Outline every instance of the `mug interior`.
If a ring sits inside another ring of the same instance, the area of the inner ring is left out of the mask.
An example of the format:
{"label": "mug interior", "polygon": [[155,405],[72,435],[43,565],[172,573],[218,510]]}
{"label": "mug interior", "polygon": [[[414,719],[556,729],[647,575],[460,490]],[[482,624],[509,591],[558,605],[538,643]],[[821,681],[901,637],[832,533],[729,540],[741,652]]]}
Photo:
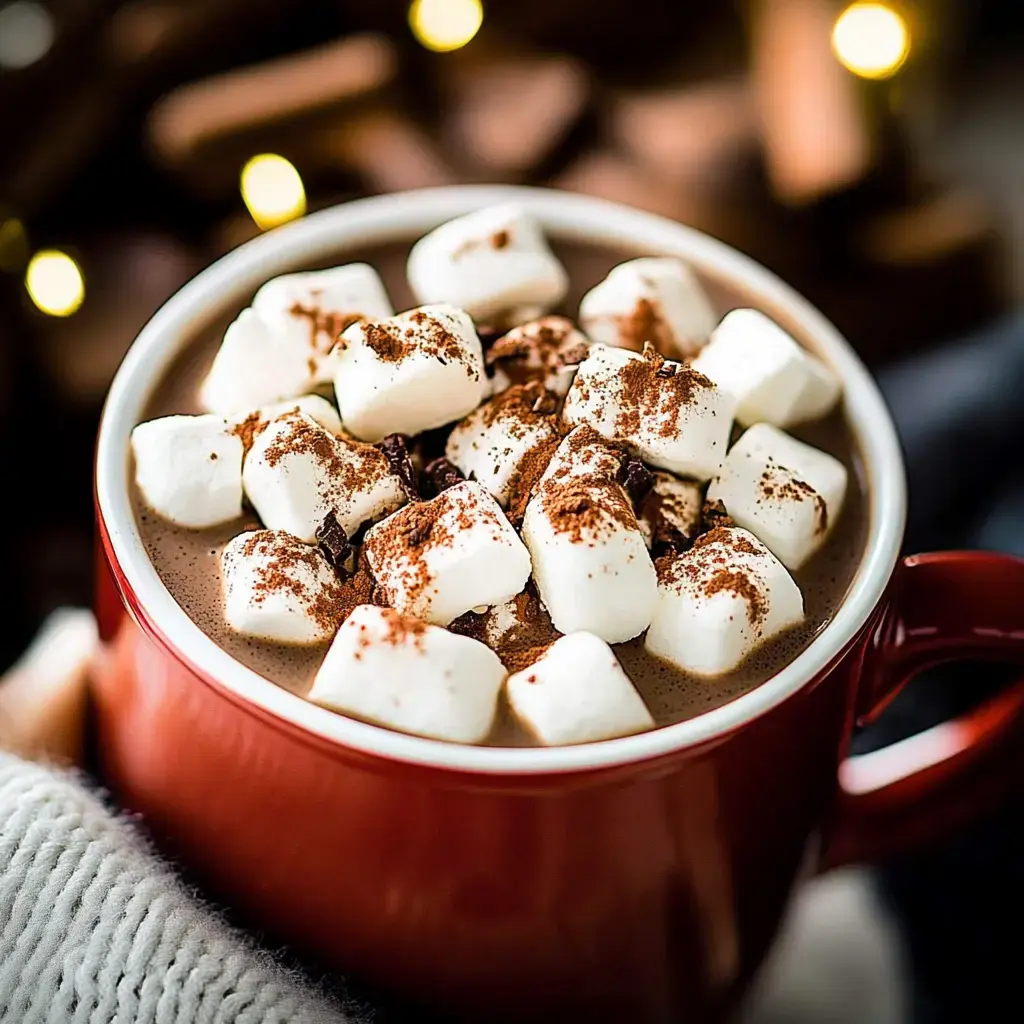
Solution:
{"label": "mug interior", "polygon": [[[114,378],[104,410],[97,443],[96,488],[98,511],[116,561],[151,629],[200,675],[269,713],[345,746],[403,761],[478,772],[536,773],[585,770],[655,757],[732,731],[786,699],[828,666],[855,636],[880,598],[897,559],[905,520],[905,483],[899,446],[888,411],[866,368],[827,320],[778,278],[748,258],[704,234],[656,216],[597,199],[543,189],[487,186],[461,186],[373,197],[322,211],[254,239],[207,268],[164,305],[140,333]],[[233,659],[196,626],[167,591],[144,549],[129,500],[129,438],[159,380],[177,355],[204,328],[248,297],[269,277],[319,263],[342,251],[414,238],[452,217],[501,201],[514,201],[528,210],[548,231],[561,239],[682,257],[704,275],[733,284],[812,347],[843,379],[846,416],[867,470],[868,526],[864,553],[843,604],[830,622],[794,660],[761,685],[726,704],[685,721],[642,734],[571,747],[510,748],[463,746],[399,733],[326,710],[270,682]]]}

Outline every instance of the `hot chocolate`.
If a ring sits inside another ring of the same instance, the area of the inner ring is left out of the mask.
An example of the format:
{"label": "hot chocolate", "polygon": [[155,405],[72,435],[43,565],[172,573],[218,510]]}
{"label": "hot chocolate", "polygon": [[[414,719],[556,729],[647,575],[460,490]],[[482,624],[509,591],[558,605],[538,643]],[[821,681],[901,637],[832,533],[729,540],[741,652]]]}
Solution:
{"label": "hot chocolate", "polygon": [[[679,263],[553,238],[549,259],[540,241],[495,290],[486,262],[453,284],[444,260],[467,260],[469,241],[446,225],[448,237],[338,253],[336,264],[358,260],[377,270],[386,288],[353,323],[296,300],[287,309],[306,324],[309,352],[296,361],[277,346],[266,286],[243,317],[236,308],[185,348],[150,399],[144,420],[215,412],[223,419],[186,423],[136,444],[135,510],[145,546],[167,588],[196,624],[231,655],[277,684],[349,714],[431,737],[506,745],[577,742],[671,724],[718,706],[765,681],[803,649],[840,606],[863,553],[867,519],[864,473],[830,374],[815,361],[795,359],[776,310],[739,314],[751,299],[725,282],[697,277]],[[248,382],[237,371],[262,350],[275,365],[256,385],[306,397],[246,406]],[[159,468],[185,449],[205,452],[202,472],[168,495]],[[531,228],[519,222],[487,231],[484,248],[499,256]],[[420,680],[415,700],[372,688],[390,673]],[[740,626],[709,627],[723,591],[734,600]],[[360,270],[332,287],[374,289],[373,280]],[[462,677],[487,680],[485,693],[450,692]],[[219,472],[218,463],[243,465],[239,483]],[[233,345],[246,359],[232,364],[224,352]],[[386,295],[397,310],[421,310],[393,319]]]}

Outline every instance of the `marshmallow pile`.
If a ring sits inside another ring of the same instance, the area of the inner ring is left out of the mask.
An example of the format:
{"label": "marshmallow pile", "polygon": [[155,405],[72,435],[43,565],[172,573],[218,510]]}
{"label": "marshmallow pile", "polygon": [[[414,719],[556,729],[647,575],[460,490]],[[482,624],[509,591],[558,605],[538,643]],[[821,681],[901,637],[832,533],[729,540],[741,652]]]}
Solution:
{"label": "marshmallow pile", "polygon": [[[220,562],[225,622],[238,633],[268,643],[328,646],[308,697],[326,707],[392,729],[450,742],[485,743],[502,703],[538,744],[589,743],[643,731],[656,724],[612,647],[637,638],[651,655],[695,676],[722,676],[804,617],[802,593],[793,576],[822,546],[842,511],[848,472],[840,461],[783,431],[831,412],[841,396],[836,376],[775,323],[756,310],[732,310],[720,322],[694,270],[673,256],[645,257],[620,264],[583,296],[576,322],[552,312],[568,291],[567,274],[534,219],[515,205],[501,205],[444,223],[412,246],[406,273],[420,307],[396,314],[374,268],[359,263],[269,280],[228,329],[199,392],[202,414],[165,416],[136,426],[131,441],[138,497],[152,512],[183,529],[206,529],[238,521],[238,534],[223,547]],[[503,641],[539,620],[547,632],[512,651]],[[505,333],[484,350],[482,330]],[[243,529],[246,504],[260,527]]]}

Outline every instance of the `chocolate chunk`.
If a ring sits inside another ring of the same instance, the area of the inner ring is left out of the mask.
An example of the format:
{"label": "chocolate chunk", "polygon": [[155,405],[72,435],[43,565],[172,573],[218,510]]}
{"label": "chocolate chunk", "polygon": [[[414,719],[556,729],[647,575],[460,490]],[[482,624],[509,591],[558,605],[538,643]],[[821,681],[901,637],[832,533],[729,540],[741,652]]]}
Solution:
{"label": "chocolate chunk", "polygon": [[485,353],[488,353],[490,349],[498,339],[502,338],[505,332],[500,325],[477,324],[477,334],[480,339],[482,347]]}
{"label": "chocolate chunk", "polygon": [[731,527],[735,525],[721,501],[705,501],[702,509],[701,520],[701,532],[704,533],[719,528]]}
{"label": "chocolate chunk", "polygon": [[405,540],[409,547],[418,547],[424,544],[429,538],[432,531],[433,523],[429,520],[415,523],[405,532],[404,536]]}
{"label": "chocolate chunk", "polygon": [[464,478],[462,472],[446,458],[440,457],[431,461],[424,469],[424,475],[428,484],[428,490],[434,495],[440,494],[444,490],[461,482]]}
{"label": "chocolate chunk", "polygon": [[639,506],[650,491],[654,483],[654,477],[641,460],[628,455],[622,462],[618,474],[618,481],[625,489],[635,507]]}
{"label": "chocolate chunk", "polygon": [[549,415],[555,413],[558,407],[558,398],[553,392],[545,391],[534,400],[531,408],[532,412],[543,415]]}
{"label": "chocolate chunk", "polygon": [[346,563],[352,551],[352,547],[346,532],[338,522],[333,511],[327,513],[324,519],[314,532],[319,547],[328,561],[339,575],[344,576],[348,575]]}
{"label": "chocolate chunk", "polygon": [[656,560],[667,555],[674,556],[686,552],[692,545],[692,541],[673,528],[667,526],[663,534],[652,539],[651,553],[652,559]]}
{"label": "chocolate chunk", "polygon": [[670,378],[675,376],[676,370],[676,365],[667,362],[663,362],[655,371],[655,376],[659,378]]}
{"label": "chocolate chunk", "polygon": [[422,500],[417,484],[415,471],[411,460],[405,435],[394,433],[386,436],[375,445],[386,457],[392,472],[398,477],[407,495],[411,501],[418,501]]}

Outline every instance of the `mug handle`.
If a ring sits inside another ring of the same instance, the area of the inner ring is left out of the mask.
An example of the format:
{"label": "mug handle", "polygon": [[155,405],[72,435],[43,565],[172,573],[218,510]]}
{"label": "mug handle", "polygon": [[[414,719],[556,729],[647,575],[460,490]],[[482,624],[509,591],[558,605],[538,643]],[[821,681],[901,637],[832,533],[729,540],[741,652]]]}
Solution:
{"label": "mug handle", "polygon": [[[839,768],[839,797],[824,848],[822,869],[888,857],[945,835],[990,809],[1016,789],[1024,788],[1024,678],[971,712],[872,753],[847,758]],[[856,718],[858,725],[873,722],[908,681],[923,670],[942,663],[961,660],[1024,661],[1024,559],[988,553],[962,551],[921,554],[904,559],[896,573],[864,658]]]}

